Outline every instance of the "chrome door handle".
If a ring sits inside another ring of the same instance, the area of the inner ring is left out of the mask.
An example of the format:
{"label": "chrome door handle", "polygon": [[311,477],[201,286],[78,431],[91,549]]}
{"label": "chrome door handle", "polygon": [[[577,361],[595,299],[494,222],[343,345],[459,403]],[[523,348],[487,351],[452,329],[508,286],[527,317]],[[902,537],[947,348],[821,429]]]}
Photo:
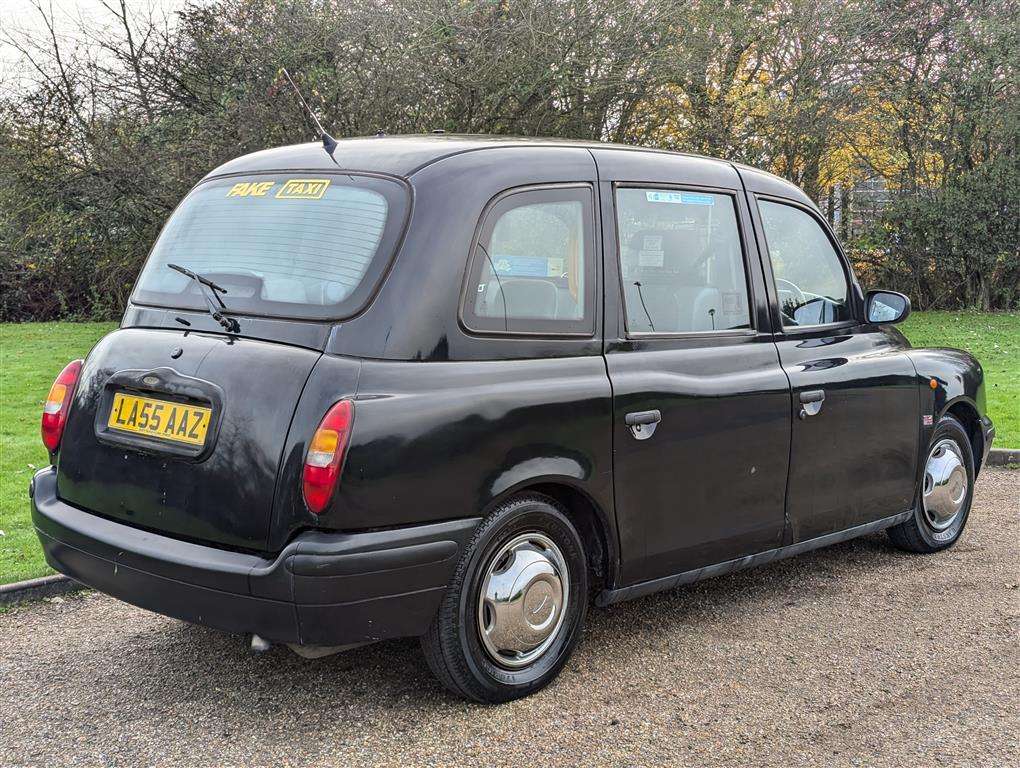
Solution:
{"label": "chrome door handle", "polygon": [[798,417],[803,420],[810,416],[817,415],[821,410],[825,397],[825,392],[822,390],[814,390],[810,391],[803,391],[798,395],[802,406]]}
{"label": "chrome door handle", "polygon": [[625,417],[625,423],[629,428],[633,437],[639,440],[644,440],[651,437],[662,417],[658,409],[654,410],[628,413]]}

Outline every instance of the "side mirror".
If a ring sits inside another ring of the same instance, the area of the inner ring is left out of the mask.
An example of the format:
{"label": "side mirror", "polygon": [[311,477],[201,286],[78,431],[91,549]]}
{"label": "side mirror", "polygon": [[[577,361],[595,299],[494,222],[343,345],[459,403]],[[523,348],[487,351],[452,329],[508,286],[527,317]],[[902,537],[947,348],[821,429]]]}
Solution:
{"label": "side mirror", "polygon": [[910,314],[911,306],[909,298],[902,293],[880,290],[875,290],[867,292],[865,304],[867,322],[875,324],[890,324],[902,322]]}

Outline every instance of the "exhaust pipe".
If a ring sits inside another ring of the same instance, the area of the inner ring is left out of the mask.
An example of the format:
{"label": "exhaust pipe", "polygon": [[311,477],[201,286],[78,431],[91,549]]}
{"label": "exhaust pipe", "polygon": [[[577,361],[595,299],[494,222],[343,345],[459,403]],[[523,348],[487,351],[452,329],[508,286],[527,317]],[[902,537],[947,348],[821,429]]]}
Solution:
{"label": "exhaust pipe", "polygon": [[[296,654],[307,659],[316,659],[371,644],[374,641],[369,641],[337,646],[326,646],[300,645],[292,643],[285,644]],[[255,654],[264,654],[273,648],[274,644],[270,641],[256,634],[251,634],[250,639],[250,651]]]}
{"label": "exhaust pipe", "polygon": [[306,659],[316,659],[321,658],[345,651],[371,644],[374,641],[369,641],[337,646],[323,646],[301,645],[290,643],[286,645],[297,655]]}
{"label": "exhaust pipe", "polygon": [[250,652],[257,654],[262,654],[270,650],[273,644],[269,641],[255,634],[252,633],[250,643]]}

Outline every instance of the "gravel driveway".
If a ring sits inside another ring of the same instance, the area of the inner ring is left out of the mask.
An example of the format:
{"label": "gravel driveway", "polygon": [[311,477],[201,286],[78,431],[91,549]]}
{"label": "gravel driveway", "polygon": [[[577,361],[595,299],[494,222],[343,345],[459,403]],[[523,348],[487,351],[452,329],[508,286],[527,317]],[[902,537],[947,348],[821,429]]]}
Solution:
{"label": "gravel driveway", "polygon": [[0,765],[400,765],[729,765],[1004,766],[1020,764],[1020,650],[1018,646],[1020,535],[1020,472],[988,470],[982,475],[969,527],[957,547],[936,557],[894,552],[882,534],[591,614],[585,641],[556,684],[531,698],[500,707],[480,707],[451,698],[432,680],[415,641],[389,642],[314,661],[302,660],[283,648],[252,657],[241,639],[150,614],[94,593],[20,607],[0,616]]}

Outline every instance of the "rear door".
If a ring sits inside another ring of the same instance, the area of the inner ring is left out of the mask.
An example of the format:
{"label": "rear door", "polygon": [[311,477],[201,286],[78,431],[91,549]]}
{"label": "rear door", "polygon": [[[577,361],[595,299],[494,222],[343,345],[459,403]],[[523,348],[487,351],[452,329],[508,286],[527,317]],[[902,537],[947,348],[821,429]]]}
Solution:
{"label": "rear door", "polygon": [[[863,300],[849,265],[827,227],[814,210],[795,201],[760,193],[751,195],[759,228],[764,266],[775,291],[774,323],[783,330],[775,337],[780,359],[792,385],[793,431],[787,506],[792,542],[808,540],[903,512],[912,505],[919,430],[919,405],[915,371],[904,350],[909,346],[897,330],[862,323]],[[753,191],[755,180],[751,176],[749,186]]]}
{"label": "rear door", "polygon": [[772,339],[761,269],[746,256],[751,224],[736,173],[728,166],[694,158],[632,154],[621,161],[607,153],[598,153],[606,237],[607,328],[606,361],[613,389],[615,502],[623,552],[641,552],[624,573],[624,584],[658,578],[773,548],[782,542],[790,432],[789,388]]}

